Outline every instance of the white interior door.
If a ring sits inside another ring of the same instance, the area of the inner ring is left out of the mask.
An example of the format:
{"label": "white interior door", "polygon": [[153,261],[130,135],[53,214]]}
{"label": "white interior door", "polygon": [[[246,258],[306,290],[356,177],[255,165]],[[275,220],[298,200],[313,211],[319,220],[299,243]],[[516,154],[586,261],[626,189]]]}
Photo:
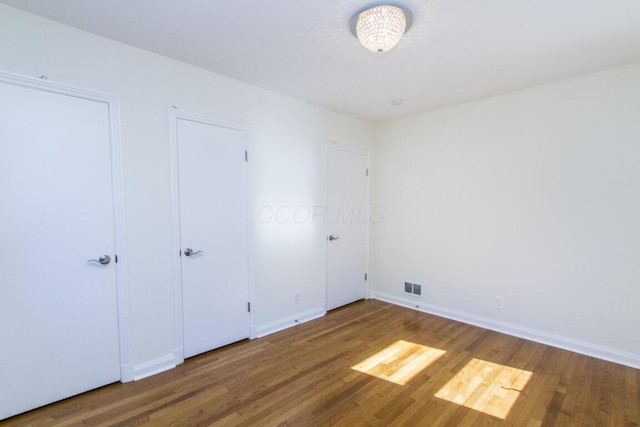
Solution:
{"label": "white interior door", "polygon": [[[107,103],[47,92],[43,90],[15,85],[0,81],[0,419],[120,380],[114,230],[110,154],[109,108]],[[86,261],[102,257],[105,264]]]}
{"label": "white interior door", "polygon": [[184,356],[189,357],[250,337],[250,321],[248,308],[249,296],[247,206],[246,131],[203,122],[178,118],[176,125],[178,152],[178,165],[183,315]]}
{"label": "white interior door", "polygon": [[367,197],[368,185],[367,156],[360,152],[329,148],[328,153],[328,238],[327,311],[366,297],[366,286],[368,215]]}

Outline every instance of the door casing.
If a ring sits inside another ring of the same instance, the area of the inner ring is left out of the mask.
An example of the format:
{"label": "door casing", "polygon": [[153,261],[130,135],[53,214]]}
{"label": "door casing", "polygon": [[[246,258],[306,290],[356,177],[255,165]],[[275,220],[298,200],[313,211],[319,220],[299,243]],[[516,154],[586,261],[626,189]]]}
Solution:
{"label": "door casing", "polygon": [[[326,194],[327,208],[327,215],[329,215],[329,175],[331,172],[329,162],[329,154],[330,150],[334,150],[361,155],[366,157],[367,177],[369,179],[371,172],[369,152],[360,148],[337,143],[333,141],[326,141],[327,180]],[[326,243],[326,265],[324,302],[323,306],[325,312],[329,309],[328,305],[330,272],[329,257],[329,245],[332,243],[327,240],[330,233],[330,222],[327,216],[325,233]],[[369,269],[369,251],[370,229],[369,211],[370,199],[370,182],[367,178],[366,185],[365,207],[367,210],[366,236],[365,247],[366,245],[365,255],[366,259],[365,264],[367,277]],[[370,298],[370,290],[368,276],[365,282],[365,293],[364,298]]]}
{"label": "door casing", "polygon": [[179,185],[177,120],[182,119],[194,121],[206,124],[244,131],[247,136],[246,146],[249,160],[247,166],[247,213],[248,253],[249,301],[252,308],[249,313],[250,325],[250,339],[256,338],[256,328],[254,322],[254,297],[255,293],[254,266],[253,224],[251,220],[253,187],[252,186],[251,149],[251,132],[250,125],[246,123],[211,117],[201,114],[184,111],[172,106],[168,109],[170,133],[171,198],[172,212],[171,240],[172,246],[172,271],[174,287],[174,360],[176,364],[184,363],[184,343],[182,293],[181,259],[180,218]]}
{"label": "door casing", "polygon": [[49,81],[44,77],[36,78],[0,71],[0,83],[34,89],[51,93],[104,103],[108,106],[110,157],[113,216],[114,222],[114,242],[117,261],[114,265],[116,280],[117,304],[120,368],[120,382],[133,381],[133,366],[130,359],[130,336],[129,305],[127,275],[127,260],[125,244],[124,195],[122,160],[122,150],[120,134],[119,109],[119,99],[115,96]]}

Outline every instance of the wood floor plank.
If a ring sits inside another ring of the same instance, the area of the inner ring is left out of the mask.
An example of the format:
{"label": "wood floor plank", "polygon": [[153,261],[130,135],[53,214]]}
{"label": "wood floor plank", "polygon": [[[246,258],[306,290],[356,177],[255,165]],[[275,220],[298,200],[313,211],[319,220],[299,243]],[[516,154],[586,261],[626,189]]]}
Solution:
{"label": "wood floor plank", "polygon": [[[625,388],[624,395],[631,396],[640,396],[640,369],[636,371],[625,369],[623,369],[623,374],[625,377]],[[633,420],[640,419],[640,398],[636,402],[630,401],[625,401],[624,411],[625,415],[624,419],[625,423],[624,426],[633,426]],[[640,426],[640,423],[636,424]]]}
{"label": "wood floor plank", "polygon": [[[0,422],[1,426],[226,426],[484,426],[488,425],[523,426],[640,426],[640,370],[622,366],[374,300],[367,300],[335,310],[324,317],[260,339],[243,341],[190,359],[175,369],[135,382],[107,386]],[[367,360],[366,373],[353,369]],[[503,419],[496,415],[496,409],[506,408]]]}

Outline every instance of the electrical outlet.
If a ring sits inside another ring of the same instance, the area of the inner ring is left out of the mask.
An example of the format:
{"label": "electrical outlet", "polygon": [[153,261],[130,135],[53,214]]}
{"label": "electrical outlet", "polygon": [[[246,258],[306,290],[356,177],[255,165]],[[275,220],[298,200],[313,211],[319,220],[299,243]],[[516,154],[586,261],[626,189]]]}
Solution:
{"label": "electrical outlet", "polygon": [[496,296],[495,299],[495,308],[498,309],[504,309],[504,297],[502,296]]}
{"label": "electrical outlet", "polygon": [[300,300],[301,298],[300,293],[296,293],[295,296],[295,302],[296,304],[300,304]]}

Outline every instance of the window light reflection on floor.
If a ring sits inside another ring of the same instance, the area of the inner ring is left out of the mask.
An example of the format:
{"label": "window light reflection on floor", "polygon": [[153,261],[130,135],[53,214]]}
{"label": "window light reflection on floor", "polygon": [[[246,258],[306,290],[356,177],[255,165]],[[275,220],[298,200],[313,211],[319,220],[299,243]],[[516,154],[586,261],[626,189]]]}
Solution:
{"label": "window light reflection on floor", "polygon": [[531,372],[474,358],[463,368],[443,387],[436,393],[436,397],[467,407],[504,420],[507,416],[532,375]]}
{"label": "window light reflection on floor", "polygon": [[399,340],[365,360],[353,366],[352,369],[385,380],[401,385],[405,385],[426,368],[446,352],[442,350],[402,340]]}

